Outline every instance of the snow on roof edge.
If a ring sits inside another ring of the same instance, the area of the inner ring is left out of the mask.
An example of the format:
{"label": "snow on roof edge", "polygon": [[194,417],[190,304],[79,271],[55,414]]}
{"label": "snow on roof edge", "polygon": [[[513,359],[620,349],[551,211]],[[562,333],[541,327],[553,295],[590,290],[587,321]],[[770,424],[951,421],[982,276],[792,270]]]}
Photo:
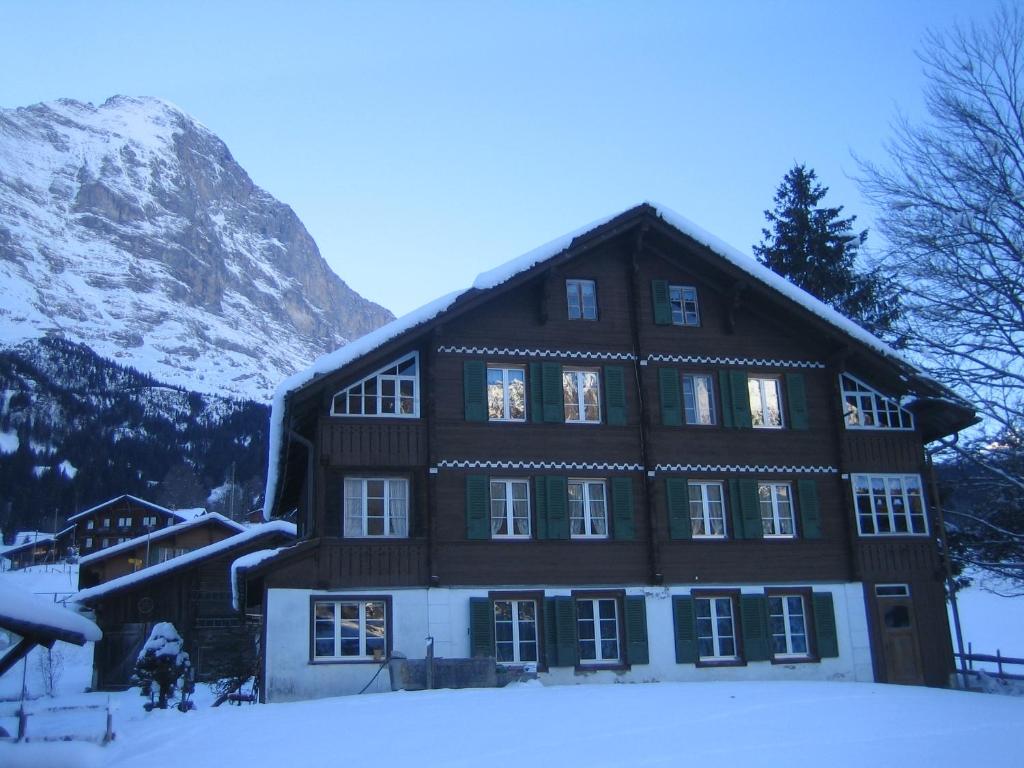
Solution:
{"label": "snow on roof edge", "polygon": [[245,554],[233,561],[230,567],[230,577],[232,597],[232,605],[235,610],[241,610],[239,603],[239,597],[237,585],[237,577],[238,571],[250,568],[262,562],[275,556],[279,553],[292,547],[288,546],[278,548],[259,550]]}
{"label": "snow on roof edge", "polygon": [[276,532],[296,536],[296,525],[279,519],[255,526],[235,535],[172,559],[111,580],[90,588],[80,591],[71,598],[73,602],[80,603],[133,585],[184,567],[192,563],[229,550],[250,541]]}
{"label": "snow on roof edge", "polygon": [[80,565],[92,563],[114,554],[132,549],[144,542],[147,538],[151,541],[158,541],[170,535],[213,520],[223,523],[239,532],[246,530],[244,526],[218,513],[206,513],[164,528],[161,528],[100,550],[82,557],[79,561]]}
{"label": "snow on roof edge", "polygon": [[142,499],[131,494],[121,494],[93,506],[68,518],[66,522],[70,522],[122,499],[128,499],[156,510],[161,511],[179,518],[185,519],[183,515],[175,511],[149,501]]}
{"label": "snow on roof edge", "polygon": [[102,632],[95,623],[70,609],[42,599],[11,584],[0,581],[0,615],[18,622],[54,628],[66,633],[79,635],[86,641],[99,641],[102,637]]}

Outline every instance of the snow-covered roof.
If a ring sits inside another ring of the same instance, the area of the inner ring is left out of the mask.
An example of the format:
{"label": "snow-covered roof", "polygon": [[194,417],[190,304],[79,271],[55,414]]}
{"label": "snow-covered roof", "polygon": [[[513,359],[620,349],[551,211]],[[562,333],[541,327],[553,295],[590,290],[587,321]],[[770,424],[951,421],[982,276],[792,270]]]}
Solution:
{"label": "snow-covered roof", "polygon": [[74,521],[97,511],[103,508],[124,500],[143,506],[153,511],[176,517],[180,519],[189,519],[205,512],[202,508],[179,510],[172,510],[129,494],[122,494],[69,517],[68,522]]}
{"label": "snow-covered roof", "polygon": [[99,641],[102,636],[101,630],[91,621],[69,609],[38,597],[32,594],[0,580],[0,626],[23,636],[44,634],[69,642],[81,645],[88,641]]}
{"label": "snow-covered roof", "polygon": [[429,322],[449,309],[459,298],[475,289],[481,291],[490,290],[565,252],[576,239],[633,211],[650,210],[665,223],[704,246],[750,276],[879,354],[917,373],[917,367],[889,345],[818,299],[761,264],[752,256],[726,243],[685,217],[660,204],[646,202],[636,208],[604,217],[492,269],[479,274],[470,287],[441,297],[318,359],[308,368],[284,380],[277,388],[272,403],[269,444],[268,474],[264,506],[264,518],[269,520],[276,500],[281,451],[285,432],[284,421],[286,397],[321,376],[333,372],[414,328]]}
{"label": "snow-covered roof", "polygon": [[121,590],[180,569],[276,533],[293,537],[297,534],[295,524],[279,520],[275,520],[248,528],[236,535],[169,560],[120,577],[91,588],[80,591],[72,599],[77,603],[85,603],[113,592]]}
{"label": "snow-covered roof", "polygon": [[79,561],[80,565],[85,565],[99,561],[113,555],[134,549],[146,543],[147,539],[151,543],[193,528],[215,521],[237,532],[245,531],[245,527],[218,513],[208,513],[167,527],[155,530],[151,533],[142,535],[108,547],[83,557]]}
{"label": "snow-covered roof", "polygon": [[232,595],[232,605],[236,610],[240,610],[238,590],[237,587],[237,577],[238,571],[249,569],[268,559],[272,558],[289,547],[258,550],[244,555],[233,561],[230,570],[230,576]]}

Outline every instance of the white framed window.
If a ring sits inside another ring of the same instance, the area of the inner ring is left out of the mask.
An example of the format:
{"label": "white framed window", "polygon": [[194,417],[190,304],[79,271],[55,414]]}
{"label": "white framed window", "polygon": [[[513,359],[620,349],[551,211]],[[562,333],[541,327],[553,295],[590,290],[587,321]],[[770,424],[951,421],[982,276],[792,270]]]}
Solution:
{"label": "white framed window", "polygon": [[350,538],[363,538],[367,537],[388,538],[393,537],[402,538],[408,536],[409,498],[409,484],[407,479],[386,477],[378,478],[349,477],[344,480],[344,536]]}
{"label": "white framed window", "polygon": [[596,369],[564,368],[562,372],[563,384],[564,420],[568,423],[601,423],[601,411],[600,380],[599,373]]}
{"label": "white framed window", "polygon": [[734,613],[734,600],[730,597],[694,597],[694,603],[699,660],[705,662],[734,661],[738,659]]}
{"label": "white framed window", "polygon": [[111,526],[111,518],[103,518],[102,525],[103,529],[109,529]]}
{"label": "white framed window", "polygon": [[335,416],[365,416],[395,418],[419,418],[419,377],[418,352],[413,352],[371,374],[362,380],[338,392],[333,398],[331,414]]}
{"label": "white framed window", "polygon": [[875,593],[877,597],[910,597],[909,584],[879,584],[875,586]]}
{"label": "white framed window", "polygon": [[163,563],[185,554],[193,550],[181,547],[159,547],[158,552],[157,559],[159,563]]}
{"label": "white framed window", "polygon": [[572,538],[606,538],[608,534],[606,489],[604,480],[569,479],[567,486],[568,494],[570,532]]}
{"label": "white framed window", "polygon": [[690,481],[688,485],[691,527],[691,533],[694,538],[724,538],[726,534],[725,514],[723,484],[718,482]]}
{"label": "white framed window", "polygon": [[685,422],[690,425],[712,425],[716,424],[714,389],[712,376],[708,374],[682,374]]}
{"label": "white framed window", "polygon": [[758,494],[763,533],[764,537],[792,538],[795,534],[792,489],[790,483],[758,482]]}
{"label": "white framed window", "polygon": [[617,600],[613,598],[576,598],[578,651],[580,665],[613,664],[621,661],[618,620],[618,607]]}
{"label": "white framed window", "polygon": [[524,479],[499,479],[491,478],[490,486],[491,535],[495,538],[530,538],[531,532],[529,482]]}
{"label": "white framed window", "polygon": [[109,539],[107,538],[102,538],[100,542],[100,546],[101,548],[105,548],[109,546]]}
{"label": "white framed window", "polygon": [[780,382],[777,378],[767,377],[748,377],[748,390],[752,424],[753,428],[779,429],[783,427],[782,399],[781,395]]}
{"label": "white framed window", "polygon": [[568,313],[568,318],[572,320],[580,319],[587,320],[597,320],[597,312],[596,285],[593,280],[579,279],[566,279],[566,290]]}
{"label": "white framed window", "polygon": [[90,537],[86,537],[84,540],[84,548],[92,548],[93,544],[93,539]]}
{"label": "white framed window", "polygon": [[93,530],[95,527],[94,521],[91,519],[86,522],[86,530]]}
{"label": "white framed window", "polygon": [[669,298],[672,315],[672,321],[673,325],[694,326],[700,326],[700,321],[696,288],[693,286],[669,285]]}
{"label": "white framed window", "polygon": [[499,663],[534,663],[539,660],[537,618],[537,603],[533,600],[507,599],[496,599],[493,604],[494,610],[494,629],[496,658]]}
{"label": "white framed window", "polygon": [[851,474],[859,535],[863,536],[882,535],[926,535],[928,531],[921,480],[918,475],[884,474]]}
{"label": "white framed window", "polygon": [[378,660],[387,656],[387,612],[386,601],[382,599],[362,600],[316,600],[313,604],[313,659],[318,660]]}
{"label": "white framed window", "polygon": [[118,517],[118,528],[128,528],[132,526],[133,521],[132,517],[128,516],[129,517]]}
{"label": "white framed window", "polygon": [[808,657],[809,652],[805,597],[798,594],[778,594],[767,596],[771,652],[776,659]]}
{"label": "white framed window", "polygon": [[487,377],[488,419],[492,421],[524,421],[526,417],[526,399],[525,372],[524,368],[487,366]]}
{"label": "white framed window", "polygon": [[839,376],[843,401],[845,426],[849,429],[862,429],[877,430],[882,429],[905,430],[914,430],[913,414],[900,406],[896,400],[882,394],[848,373],[844,373]]}
{"label": "white framed window", "polygon": [[148,528],[155,528],[157,525],[157,516],[144,516],[142,519],[142,523],[143,527]]}

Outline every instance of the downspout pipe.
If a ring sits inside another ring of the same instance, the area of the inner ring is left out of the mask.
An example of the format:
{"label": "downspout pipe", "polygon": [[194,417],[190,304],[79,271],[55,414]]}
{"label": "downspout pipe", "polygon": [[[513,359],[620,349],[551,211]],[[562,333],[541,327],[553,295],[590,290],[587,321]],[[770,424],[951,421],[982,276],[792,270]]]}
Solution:
{"label": "downspout pipe", "polygon": [[294,430],[290,428],[288,434],[290,440],[294,440],[306,449],[307,457],[306,479],[305,483],[306,497],[305,505],[306,509],[304,531],[306,538],[312,538],[314,518],[313,504],[314,472],[314,446],[312,442]]}

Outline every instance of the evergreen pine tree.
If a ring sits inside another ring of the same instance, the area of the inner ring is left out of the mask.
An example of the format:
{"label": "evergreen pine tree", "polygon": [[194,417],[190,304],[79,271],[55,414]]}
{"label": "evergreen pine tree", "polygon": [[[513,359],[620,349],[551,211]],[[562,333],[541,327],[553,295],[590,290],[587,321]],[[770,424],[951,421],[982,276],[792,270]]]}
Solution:
{"label": "evergreen pine tree", "polygon": [[763,230],[763,242],[752,249],[760,263],[808,292],[873,333],[882,337],[891,336],[892,326],[901,314],[897,290],[877,275],[858,271],[856,262],[859,249],[867,239],[867,230],[854,231],[855,216],[841,218],[842,207],[819,207],[829,189],[817,182],[816,172],[798,163],[785,176],[774,197],[775,209],[764,211],[771,228]]}

